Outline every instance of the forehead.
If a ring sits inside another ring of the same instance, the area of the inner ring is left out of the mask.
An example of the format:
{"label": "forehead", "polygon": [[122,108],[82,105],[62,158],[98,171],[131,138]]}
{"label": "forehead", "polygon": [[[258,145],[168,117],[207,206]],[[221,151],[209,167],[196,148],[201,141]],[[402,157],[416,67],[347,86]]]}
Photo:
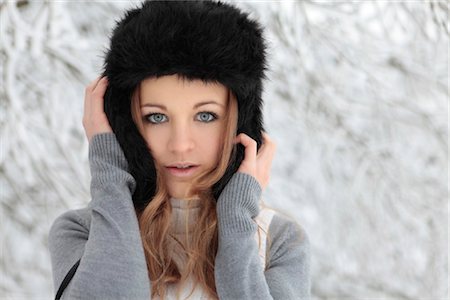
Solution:
{"label": "forehead", "polygon": [[149,103],[170,104],[171,102],[175,103],[179,101],[195,103],[205,101],[215,101],[225,105],[228,95],[228,89],[222,84],[214,82],[210,82],[206,83],[201,80],[184,80],[176,74],[160,77],[158,78],[154,77],[143,80],[140,85],[140,100],[141,104]]}

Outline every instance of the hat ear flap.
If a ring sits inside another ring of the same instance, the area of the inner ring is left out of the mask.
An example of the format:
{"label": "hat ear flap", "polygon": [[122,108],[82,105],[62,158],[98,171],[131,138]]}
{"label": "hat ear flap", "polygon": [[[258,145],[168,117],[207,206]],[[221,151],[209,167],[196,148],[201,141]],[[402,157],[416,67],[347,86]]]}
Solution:
{"label": "hat ear flap", "polygon": [[[128,171],[136,181],[136,188],[132,196],[134,206],[137,211],[141,211],[145,208],[156,193],[156,185],[157,175],[153,157],[149,150],[146,142],[140,133],[132,118],[131,111],[131,104],[132,90],[128,93],[123,93],[119,95],[114,86],[110,84],[105,91],[104,100],[104,110],[128,163]],[[117,102],[118,99],[123,99],[130,98],[130,102],[126,101]]]}

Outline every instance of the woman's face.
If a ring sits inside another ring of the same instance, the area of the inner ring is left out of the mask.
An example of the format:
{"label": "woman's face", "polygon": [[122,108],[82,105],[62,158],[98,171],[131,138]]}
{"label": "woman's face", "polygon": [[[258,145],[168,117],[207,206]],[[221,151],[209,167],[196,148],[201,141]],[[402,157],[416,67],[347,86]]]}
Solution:
{"label": "woman's face", "polygon": [[194,195],[189,195],[189,183],[193,177],[201,172],[212,170],[217,166],[222,148],[223,132],[226,125],[225,121],[228,92],[227,88],[222,84],[210,83],[206,85],[200,80],[190,82],[181,80],[177,75],[171,75],[158,78],[150,78],[143,81],[140,86],[140,106],[144,132],[143,134],[154,158],[161,167],[171,197],[184,198]]}

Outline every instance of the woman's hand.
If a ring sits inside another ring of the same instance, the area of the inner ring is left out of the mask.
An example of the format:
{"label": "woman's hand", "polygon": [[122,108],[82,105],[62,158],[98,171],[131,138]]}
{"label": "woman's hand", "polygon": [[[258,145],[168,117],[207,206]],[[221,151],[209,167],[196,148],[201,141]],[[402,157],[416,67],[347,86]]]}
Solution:
{"label": "woman's hand", "polygon": [[89,142],[94,135],[100,133],[113,132],[103,108],[104,100],[104,95],[108,82],[106,76],[104,77],[99,77],[93,81],[87,86],[85,90],[84,109],[84,113],[82,122]]}
{"label": "woman's hand", "polygon": [[246,173],[256,178],[256,179],[263,189],[268,185],[270,177],[270,171],[273,158],[276,149],[276,145],[269,137],[265,132],[262,132],[263,142],[258,152],[257,149],[257,142],[247,135],[243,133],[236,136],[235,141],[237,143],[241,143],[245,148],[245,157],[240,166],[238,172]]}

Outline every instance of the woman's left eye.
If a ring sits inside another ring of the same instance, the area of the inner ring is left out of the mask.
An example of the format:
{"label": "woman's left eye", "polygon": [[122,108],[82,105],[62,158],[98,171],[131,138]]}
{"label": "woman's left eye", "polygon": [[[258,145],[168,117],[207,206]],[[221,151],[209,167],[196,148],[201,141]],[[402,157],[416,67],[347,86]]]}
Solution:
{"label": "woman's left eye", "polygon": [[201,112],[197,114],[197,120],[208,123],[214,121],[216,118],[217,120],[217,115],[215,113],[209,112]]}

